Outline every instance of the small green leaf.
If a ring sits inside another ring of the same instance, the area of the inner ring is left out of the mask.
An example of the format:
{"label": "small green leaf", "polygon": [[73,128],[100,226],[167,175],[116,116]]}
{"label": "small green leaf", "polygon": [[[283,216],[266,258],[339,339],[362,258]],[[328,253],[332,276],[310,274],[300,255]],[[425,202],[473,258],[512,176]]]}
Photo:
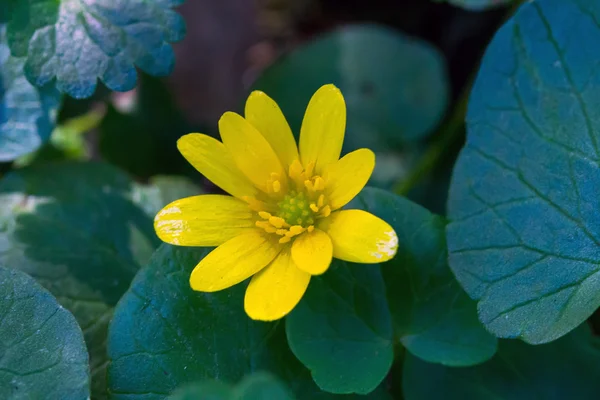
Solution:
{"label": "small green leaf", "polygon": [[333,83],[339,87],[344,95],[347,107],[347,128],[344,148],[347,152],[364,146],[379,151],[389,151],[390,145],[398,145],[424,136],[436,126],[445,112],[448,99],[448,86],[444,59],[436,49],[427,43],[382,26],[366,24],[347,26],[328,33],[284,56],[259,77],[253,88],[262,90],[277,101],[295,133],[299,133],[302,119],[307,105],[313,93],[324,84]]}
{"label": "small green leaf", "polygon": [[405,400],[438,400],[441,392],[445,400],[478,400],[501,399],[519,400],[542,399],[597,399],[600,391],[600,341],[591,334],[589,327],[583,326],[551,344],[534,346],[515,340],[500,340],[497,354],[489,361],[477,366],[465,368],[450,368],[439,365],[427,363],[409,355],[405,360],[403,374],[403,387]]}
{"label": "small green leaf", "polygon": [[381,270],[386,286],[389,306],[392,313],[397,337],[412,354],[427,361],[453,366],[468,366],[488,360],[496,352],[497,340],[487,332],[477,318],[475,303],[461,290],[448,266],[444,232],[445,220],[409,200],[379,189],[366,188],[346,207],[364,209],[390,223],[398,235],[399,245],[397,256],[382,265]]}
{"label": "small green leaf", "polygon": [[19,0],[13,9],[8,24],[8,40],[12,55],[26,58],[25,72],[29,81],[40,87],[54,80],[58,89],[76,98],[90,97],[94,92],[99,78],[110,90],[126,91],[134,88],[137,77],[135,66],[152,75],[161,76],[167,75],[172,71],[174,63],[174,53],[169,43],[181,40],[185,33],[185,21],[171,8],[180,4],[184,0],[40,0],[33,2],[29,0]]}
{"label": "small green leaf", "polygon": [[489,331],[501,338],[521,338],[527,342],[537,344],[554,340],[580,325],[600,306],[600,215],[598,201],[600,182],[600,104],[597,87],[599,80],[596,55],[600,38],[600,11],[595,2],[564,0],[529,1],[498,31],[486,53],[470,98],[467,120],[468,137],[454,170],[448,205],[451,221],[447,230],[450,265],[460,283],[472,298],[478,300],[479,317]]}
{"label": "small green leaf", "polygon": [[90,354],[93,397],[98,398],[104,397],[105,383],[106,351],[105,346],[108,325],[114,306],[128,287],[139,266],[148,259],[158,242],[153,230],[152,219],[130,201],[132,184],[129,178],[114,168],[103,164],[69,162],[28,167],[9,174],[0,183],[0,262],[27,272],[57,297],[58,301],[73,313],[82,327]]}
{"label": "small green leaf", "polygon": [[361,265],[334,260],[327,273],[322,276],[312,278],[306,293],[301,301],[287,318],[286,329],[289,345],[295,355],[309,369],[316,384],[325,391],[342,394],[350,393],[367,394],[374,390],[383,380],[391,367],[393,359],[393,335],[391,319],[385,297],[385,289],[378,265]]}
{"label": "small green leaf", "polygon": [[[213,293],[193,292],[189,285],[189,276],[194,267],[212,249],[204,248],[176,247],[164,244],[156,252],[146,267],[140,270],[128,291],[119,302],[109,330],[108,349],[111,361],[108,370],[109,387],[113,399],[144,400],[162,399],[183,385],[208,379],[217,379],[232,382],[239,381],[244,375],[259,371],[267,371],[275,374],[286,384],[298,399],[332,399],[337,397],[319,391],[312,381],[309,374],[288,350],[281,324],[252,321],[243,311],[243,300],[246,284],[240,284],[228,289]],[[385,398],[385,392],[379,390],[376,398]]]}
{"label": "small green leaf", "polygon": [[59,305],[55,298],[25,273],[0,266],[0,399],[52,399],[79,400],[89,398],[89,388],[90,382],[88,357],[82,333],[75,319],[69,312]]}
{"label": "small green leaf", "polygon": [[199,400],[203,399],[208,400],[294,400],[288,390],[279,380],[269,373],[258,372],[244,378],[236,387],[232,387],[222,382],[212,380],[194,384],[187,385],[175,391],[173,395],[169,396],[168,400]]}
{"label": "small green leaf", "polygon": [[0,24],[0,162],[13,160],[21,156],[32,152],[36,150],[49,139],[55,123],[57,111],[61,100],[59,92],[51,85],[41,88],[36,88],[28,82],[23,73],[24,60],[11,56],[5,40],[5,27]]}

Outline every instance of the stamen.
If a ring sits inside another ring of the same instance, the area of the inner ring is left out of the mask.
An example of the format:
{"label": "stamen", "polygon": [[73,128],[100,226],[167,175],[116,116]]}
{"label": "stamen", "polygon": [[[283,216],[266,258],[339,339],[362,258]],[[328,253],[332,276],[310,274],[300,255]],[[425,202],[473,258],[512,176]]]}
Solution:
{"label": "stamen", "polygon": [[318,199],[317,205],[319,208],[323,207],[324,203],[324,194],[321,194]]}
{"label": "stamen", "polygon": [[269,222],[274,226],[277,228],[281,228],[287,225],[289,226],[285,221],[284,219],[279,217],[272,216],[269,218]]}
{"label": "stamen", "polygon": [[308,178],[312,177],[313,171],[314,171],[315,163],[316,162],[311,162],[306,166],[305,171],[306,175]]}
{"label": "stamen", "polygon": [[314,180],[314,188],[316,191],[320,191],[324,189],[325,187],[325,182],[323,178],[319,176],[317,176]]}
{"label": "stamen", "polygon": [[323,208],[321,211],[321,216],[324,217],[328,217],[331,213],[331,209],[329,205],[328,205],[324,207]]}
{"label": "stamen", "polygon": [[272,183],[273,189],[273,190],[275,193],[279,193],[281,189],[281,183],[277,180]]}
{"label": "stamen", "polygon": [[313,182],[309,180],[305,180],[304,182],[304,186],[311,192],[314,192],[315,190],[313,184]]}
{"label": "stamen", "polygon": [[291,241],[291,238],[287,236],[285,236],[281,238],[280,237],[279,242],[281,244],[283,244]]}
{"label": "stamen", "polygon": [[278,235],[282,236],[285,235],[288,231],[285,229],[277,229],[275,233]]}
{"label": "stamen", "polygon": [[312,226],[311,224],[307,229],[307,230],[309,233],[313,232],[314,228],[313,224]]}
{"label": "stamen", "polygon": [[299,225],[294,225],[289,228],[289,231],[295,235],[297,235],[301,233],[306,229]]}
{"label": "stamen", "polygon": [[258,213],[260,217],[266,220],[268,220],[271,216],[271,214],[267,212],[263,211],[259,211]]}
{"label": "stamen", "polygon": [[310,209],[314,212],[316,213],[319,212],[319,208],[315,205],[317,204],[311,203],[310,205]]}

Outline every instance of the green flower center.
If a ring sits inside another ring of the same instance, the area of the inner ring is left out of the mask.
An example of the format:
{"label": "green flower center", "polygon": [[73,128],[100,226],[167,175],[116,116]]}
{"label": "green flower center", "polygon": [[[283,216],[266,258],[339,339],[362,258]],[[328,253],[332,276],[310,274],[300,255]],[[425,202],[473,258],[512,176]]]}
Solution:
{"label": "green flower center", "polygon": [[306,196],[304,192],[299,192],[295,190],[290,190],[281,201],[277,203],[278,209],[277,216],[285,220],[286,223],[290,225],[298,225],[305,227],[315,224],[313,209],[312,211],[310,207],[310,201]]}

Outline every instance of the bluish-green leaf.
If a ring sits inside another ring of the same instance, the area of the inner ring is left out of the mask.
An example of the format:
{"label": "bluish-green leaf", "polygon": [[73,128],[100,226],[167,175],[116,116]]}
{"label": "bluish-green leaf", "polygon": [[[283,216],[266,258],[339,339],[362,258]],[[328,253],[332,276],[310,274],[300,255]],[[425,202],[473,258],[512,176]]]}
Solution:
{"label": "bluish-green leaf", "polygon": [[468,117],[468,139],[455,168],[449,199],[449,213],[453,221],[447,229],[450,264],[456,276],[470,296],[478,300],[479,318],[491,332],[500,337],[510,338],[519,337],[530,343],[542,343],[554,340],[576,327],[600,306],[600,215],[598,203],[600,188],[600,93],[597,89],[600,79],[597,56],[600,40],[600,8],[593,2],[566,0],[536,0],[524,4],[515,16],[501,28],[487,50],[470,99]]}
{"label": "bluish-green leaf", "polygon": [[25,273],[0,266],[0,398],[9,400],[46,399],[80,400],[89,398],[90,390],[90,382],[88,356],[80,327],[71,313],[61,307],[53,296]]}
{"label": "bluish-green leaf", "polygon": [[391,319],[385,296],[385,288],[378,265],[361,265],[334,260],[326,274],[312,278],[306,293],[301,301],[286,319],[286,329],[289,345],[295,355],[311,372],[314,381],[322,389],[329,392],[343,394],[350,393],[367,394],[374,390],[383,380],[391,367],[393,359],[393,335]]}
{"label": "bluish-green leaf", "polygon": [[[163,244],[156,252],[147,266],[140,271],[118,305],[109,332],[108,352],[111,360],[108,371],[109,386],[113,399],[144,400],[162,399],[180,386],[207,379],[216,379],[232,382],[239,381],[244,375],[257,371],[268,371],[279,377],[298,399],[330,399],[338,397],[317,390],[308,373],[289,351],[281,324],[252,321],[243,311],[243,300],[246,284],[240,284],[228,289],[213,293],[201,293],[192,291],[189,285],[189,276],[194,267],[211,249],[203,248],[177,247]],[[377,391],[373,398],[386,399],[385,391]]]}
{"label": "bluish-green leaf", "polygon": [[428,361],[454,366],[466,366],[480,363],[492,357],[496,350],[496,339],[486,331],[477,318],[475,303],[461,290],[448,266],[444,231],[446,222],[443,218],[406,199],[380,189],[366,188],[346,207],[364,209],[390,223],[398,235],[399,243],[398,253],[393,259],[383,264],[381,268],[387,291],[388,302],[395,325],[395,333],[405,347],[414,355]]}
{"label": "bluish-green leaf", "polygon": [[36,150],[49,139],[54,126],[57,112],[60,102],[60,93],[51,85],[38,89],[28,82],[23,72],[24,60],[11,56],[5,40],[5,27],[0,24],[0,161],[11,161],[25,154],[31,153]]}
{"label": "bluish-green leaf", "polygon": [[226,384],[220,381],[210,380],[198,383],[190,384],[176,390],[173,395],[169,396],[168,400],[292,400],[293,398],[286,387],[275,377],[269,373],[257,372],[246,377],[238,384],[234,387]]}
{"label": "bluish-green leaf", "polygon": [[93,95],[99,78],[110,90],[127,91],[134,87],[137,79],[136,66],[151,75],[162,76],[169,74],[174,67],[174,55],[170,43],[181,40],[185,33],[184,20],[172,9],[184,0],[19,0],[12,11],[8,24],[8,39],[11,52],[16,57],[26,57],[25,72],[30,82],[40,87],[54,80],[58,89],[76,98],[84,98]]}
{"label": "bluish-green leaf", "polygon": [[254,85],[255,89],[261,89],[277,101],[295,133],[299,133],[301,123],[308,101],[318,88],[327,83],[333,83],[339,87],[344,95],[347,107],[347,128],[344,146],[346,151],[366,147],[376,150],[389,150],[390,145],[395,145],[424,136],[436,126],[445,111],[448,98],[448,87],[445,62],[440,53],[427,43],[382,26],[367,24],[347,26],[328,33],[284,56],[272,66],[265,70]]}
{"label": "bluish-green leaf", "polygon": [[158,242],[152,227],[152,219],[130,200],[133,185],[130,179],[115,168],[104,164],[70,162],[32,166],[13,172],[0,180],[0,263],[25,271],[55,295],[60,303],[74,314],[83,329],[90,354],[93,398],[101,398],[105,395],[106,339],[108,325],[114,306],[128,287],[139,266],[149,258]]}
{"label": "bluish-green leaf", "polygon": [[490,361],[477,366],[465,368],[450,368],[424,362],[414,357],[409,356],[405,359],[403,375],[403,391],[406,400],[437,400],[441,398],[448,400],[487,400],[491,399],[522,400],[540,399],[549,400],[575,399],[580,400],[596,400],[600,391],[600,343],[597,337],[592,336],[589,327],[583,326],[551,344],[533,346],[514,340],[500,340],[497,354]]}

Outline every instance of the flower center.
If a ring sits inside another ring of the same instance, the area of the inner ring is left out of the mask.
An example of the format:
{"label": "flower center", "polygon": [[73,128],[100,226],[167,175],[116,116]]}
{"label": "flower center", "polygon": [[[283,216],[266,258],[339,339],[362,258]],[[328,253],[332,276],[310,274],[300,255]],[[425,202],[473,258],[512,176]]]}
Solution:
{"label": "flower center", "polygon": [[307,227],[314,224],[315,220],[313,215],[313,211],[310,207],[310,202],[304,192],[298,192],[295,190],[291,190],[278,204],[278,211],[276,215],[284,220],[288,225],[299,225],[303,227]]}
{"label": "flower center", "polygon": [[305,170],[297,159],[289,168],[288,179],[282,182],[277,174],[273,174],[272,178],[267,183],[267,193],[264,197],[258,198],[244,197],[251,209],[257,212],[258,216],[255,225],[269,233],[280,236],[279,243],[288,243],[296,236],[306,231],[310,232],[314,231],[314,225],[319,218],[329,217],[331,209],[327,202],[324,194],[325,182],[323,178],[317,175],[312,175],[314,163],[309,164]]}

